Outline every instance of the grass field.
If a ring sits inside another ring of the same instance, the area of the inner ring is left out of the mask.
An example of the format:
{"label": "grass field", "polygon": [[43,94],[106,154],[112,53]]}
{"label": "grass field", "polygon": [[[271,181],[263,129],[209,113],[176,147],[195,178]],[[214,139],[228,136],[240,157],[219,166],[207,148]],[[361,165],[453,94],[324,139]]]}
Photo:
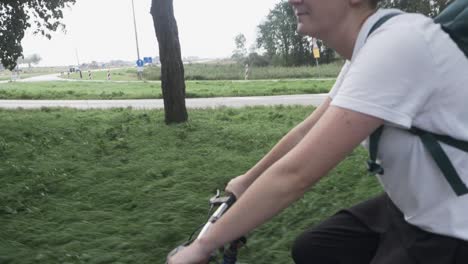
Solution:
{"label": "grass field", "polygon": [[[125,82],[121,83],[107,82],[73,82],[63,81],[63,82],[11,83],[0,84],[0,99],[139,99],[162,98],[161,86],[160,82]],[[279,95],[296,94],[325,93],[329,91],[332,86],[334,81],[323,80],[283,80],[279,81],[186,81],[186,98],[206,97],[245,96]]]}
{"label": "grass field", "polygon": [[[249,80],[270,79],[313,78],[336,78],[343,64],[340,62],[331,64],[323,65],[316,67],[305,66],[301,67],[275,67],[271,66],[267,67],[250,67],[250,71]],[[188,65],[184,65],[186,80],[244,80],[245,76],[245,70],[244,66],[237,64],[192,64]],[[144,74],[144,78],[150,80],[160,80],[160,67],[154,67],[152,68],[146,68]]]}
{"label": "grass field", "polygon": [[[335,78],[338,74],[344,62],[339,61],[335,63],[321,65],[318,67],[313,66],[293,67],[250,67],[250,71],[249,80],[287,79],[327,78]],[[243,65],[232,63],[208,63],[204,64],[188,64],[184,65],[185,75],[185,80],[244,80],[245,76],[245,69]],[[63,72],[62,78],[78,80],[80,79],[79,73],[73,73],[67,74],[68,69],[63,67],[52,67],[48,68],[38,67],[29,69],[24,69],[20,76],[22,79],[40,75]],[[116,81],[138,81],[137,74],[135,66],[130,68],[110,69],[111,76],[111,80]],[[146,67],[143,74],[144,80],[160,80],[160,67],[155,66],[153,67]],[[92,71],[92,80],[107,80],[107,70],[101,71]],[[0,80],[10,80],[11,76],[11,71],[0,71]],[[83,69],[82,76],[82,80],[87,81],[89,80],[87,69]]]}
{"label": "grass field", "polygon": [[[167,252],[186,238],[206,217],[208,201],[216,188],[222,188],[229,179],[244,172],[265,154],[286,132],[310,113],[312,109],[301,107],[278,107],[270,108],[257,107],[244,109],[199,110],[190,112],[190,123],[168,126],[163,124],[164,117],[162,111],[137,111],[118,109],[110,111],[84,111],[43,109],[39,111],[0,111],[0,263],[163,263]],[[347,206],[380,192],[377,182],[365,172],[365,151],[357,150],[326,178],[306,194],[304,198],[249,236],[249,246],[241,251],[240,262],[255,264],[282,264],[291,263],[289,256],[290,246],[295,236],[308,226],[318,222],[342,207]]]}
{"label": "grass field", "polygon": [[[325,65],[317,67],[306,66],[300,67],[251,67],[250,70],[249,80],[286,79],[317,78],[336,78],[341,68],[342,62]],[[229,64],[215,63],[213,64],[188,64],[184,65],[185,77],[186,80],[244,80],[245,76],[245,70],[244,66],[237,64]],[[136,68],[121,69],[111,70],[111,80],[120,81],[138,81]],[[143,74],[144,80],[160,80],[160,67],[146,67]],[[92,73],[92,80],[107,80],[107,71],[97,71]],[[79,73],[70,73],[70,79],[80,79]],[[83,80],[89,80],[88,75],[88,71],[82,71]],[[65,74],[63,78],[69,78]]]}
{"label": "grass field", "polygon": [[[110,70],[111,76],[111,80],[114,81],[138,81],[137,73],[135,68],[125,68],[123,69],[114,69]],[[98,80],[105,81],[107,80],[107,76],[108,70],[103,70],[105,71],[93,71],[91,72],[92,76],[92,80]],[[76,73],[70,73],[69,77],[66,73],[64,75],[60,76],[65,79],[72,79],[77,80],[81,79],[79,73],[75,72]],[[84,70],[82,73],[82,76],[84,81],[89,80],[89,78],[88,71]]]}

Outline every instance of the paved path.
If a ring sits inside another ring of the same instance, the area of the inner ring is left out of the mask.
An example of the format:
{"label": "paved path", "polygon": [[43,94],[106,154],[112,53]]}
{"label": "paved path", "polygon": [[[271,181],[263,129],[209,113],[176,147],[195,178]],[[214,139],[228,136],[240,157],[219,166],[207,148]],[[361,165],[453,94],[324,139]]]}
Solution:
{"label": "paved path", "polygon": [[20,82],[36,82],[53,81],[58,81],[62,80],[59,76],[61,75],[56,73],[55,74],[41,75],[18,80]]}
{"label": "paved path", "polygon": [[[121,108],[126,108],[130,107],[134,109],[163,109],[163,99],[143,99],[141,100],[0,100],[0,108],[11,109],[23,108],[24,109],[36,109],[44,107],[60,107],[80,109],[98,109]],[[187,108],[215,108],[224,106],[238,108],[248,106],[286,105],[308,105],[317,106],[326,99],[327,94],[312,94],[308,95],[267,96],[257,97],[228,97],[206,98],[186,99]]]}

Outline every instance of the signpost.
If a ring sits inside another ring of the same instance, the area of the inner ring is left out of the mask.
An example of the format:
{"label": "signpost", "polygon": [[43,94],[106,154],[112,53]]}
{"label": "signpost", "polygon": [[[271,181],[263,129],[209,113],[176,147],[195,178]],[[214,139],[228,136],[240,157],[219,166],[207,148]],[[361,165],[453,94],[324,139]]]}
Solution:
{"label": "signpost", "polygon": [[152,61],[152,57],[144,57],[144,63],[147,64],[152,64],[153,62]]}
{"label": "signpost", "polygon": [[144,61],[140,59],[139,58],[136,62],[137,66],[137,72],[139,81],[140,80],[142,80],[142,75],[144,63]]}
{"label": "signpost", "polygon": [[312,45],[313,43],[312,47],[313,55],[316,61],[316,65],[319,66],[319,64],[318,60],[320,57],[320,51],[317,43],[317,39],[313,38],[312,41]]}
{"label": "signpost", "polygon": [[144,65],[144,61],[140,59],[139,59],[136,61],[137,67],[143,67]]}

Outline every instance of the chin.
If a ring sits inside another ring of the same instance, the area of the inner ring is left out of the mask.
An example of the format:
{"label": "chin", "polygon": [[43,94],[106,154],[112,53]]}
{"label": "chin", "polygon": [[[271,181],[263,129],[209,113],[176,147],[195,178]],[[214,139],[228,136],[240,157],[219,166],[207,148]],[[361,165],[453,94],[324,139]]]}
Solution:
{"label": "chin", "polygon": [[311,31],[310,28],[308,28],[302,24],[299,23],[297,27],[296,32],[301,35],[313,36],[315,35],[314,32]]}
{"label": "chin", "polygon": [[299,23],[298,23],[297,27],[296,32],[301,35],[308,35],[307,32],[307,31],[303,24]]}

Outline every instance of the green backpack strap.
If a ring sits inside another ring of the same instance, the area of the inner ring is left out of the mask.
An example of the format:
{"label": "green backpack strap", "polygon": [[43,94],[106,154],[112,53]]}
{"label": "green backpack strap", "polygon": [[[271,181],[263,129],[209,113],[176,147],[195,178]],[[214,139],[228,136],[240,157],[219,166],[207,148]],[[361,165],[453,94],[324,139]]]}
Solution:
{"label": "green backpack strap", "polygon": [[[458,196],[468,194],[468,188],[461,179],[456,170],[453,166],[448,157],[440,145],[439,141],[468,153],[468,142],[462,141],[446,136],[440,135],[425,131],[421,129],[413,127],[408,131],[420,137],[425,147],[429,152],[451,187]],[[447,32],[465,54],[468,58],[468,0],[456,0],[439,15],[434,21],[442,25],[443,30]],[[381,126],[369,136],[369,150],[368,171],[374,174],[384,175],[384,170],[381,165],[376,162],[378,150],[378,146],[384,127],[385,126]],[[369,35],[387,21],[400,13],[393,13],[385,16],[375,23],[368,35]]]}
{"label": "green backpack strap", "polygon": [[378,20],[372,27],[367,36],[367,37],[386,22],[392,18],[396,16],[402,14],[400,13],[390,13],[386,15],[385,15]]}
{"label": "green backpack strap", "polygon": [[468,153],[468,142],[457,140],[447,136],[438,135],[418,128],[414,127],[410,129],[410,132],[418,136],[421,140],[426,149],[431,155],[437,165],[442,172],[447,181],[458,196],[468,194],[468,188],[461,179],[453,165],[448,157],[440,145],[439,140],[451,146],[464,151]]}
{"label": "green backpack strap", "polygon": [[455,0],[446,8],[435,18],[433,22],[441,24],[443,30],[450,35],[450,36],[464,53],[468,58],[468,0]]}
{"label": "green backpack strap", "polygon": [[382,125],[370,135],[369,142],[369,160],[367,161],[368,169],[369,172],[374,175],[377,174],[383,175],[384,174],[384,170],[382,166],[376,162],[377,158],[378,149],[378,145],[380,140],[381,135],[383,131],[384,126]]}
{"label": "green backpack strap", "polygon": [[[421,140],[425,148],[430,154],[451,187],[458,196],[468,194],[468,188],[461,179],[439,142],[442,142],[446,144],[468,153],[468,142],[455,139],[451,137],[436,134],[414,127],[413,127],[408,131],[418,136]],[[369,139],[369,150],[368,171],[373,174],[378,174],[383,175],[384,171],[380,164],[376,163],[379,141],[383,131],[384,126],[380,126],[376,131],[372,133]]]}

